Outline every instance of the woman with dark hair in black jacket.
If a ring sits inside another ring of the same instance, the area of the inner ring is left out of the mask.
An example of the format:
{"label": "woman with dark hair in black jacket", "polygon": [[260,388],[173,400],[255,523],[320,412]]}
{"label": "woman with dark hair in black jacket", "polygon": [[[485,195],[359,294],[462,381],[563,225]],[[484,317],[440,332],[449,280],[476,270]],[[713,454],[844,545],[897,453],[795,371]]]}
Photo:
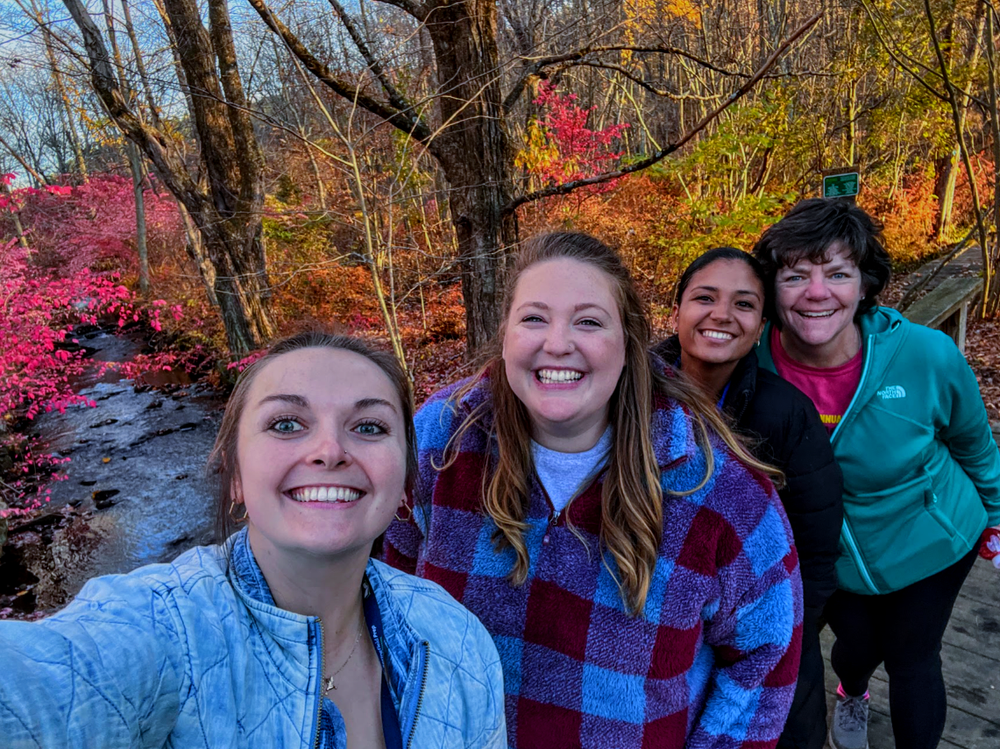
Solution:
{"label": "woman with dark hair in black jacket", "polygon": [[676,334],[655,347],[655,352],[698,384],[715,399],[739,432],[748,437],[755,457],[784,471],[786,484],[778,491],[791,525],[799,557],[804,591],[802,656],[796,692],[779,748],[820,749],[826,740],[826,705],[818,623],[826,601],[838,586],[835,571],[843,513],[841,472],[834,458],[828,434],[811,400],[788,382],[769,371],[760,369],[753,349],[763,330],[767,288],[762,267],[751,255],[726,246],[708,251],[690,264],[679,281],[673,319]]}

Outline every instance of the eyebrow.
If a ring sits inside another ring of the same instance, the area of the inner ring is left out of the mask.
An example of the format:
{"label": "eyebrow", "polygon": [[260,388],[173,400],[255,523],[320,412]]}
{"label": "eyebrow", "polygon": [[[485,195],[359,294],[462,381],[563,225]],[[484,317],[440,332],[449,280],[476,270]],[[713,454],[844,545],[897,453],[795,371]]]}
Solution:
{"label": "eyebrow", "polygon": [[[309,404],[308,400],[300,395],[290,394],[272,394],[261,399],[259,405],[263,405],[270,402],[282,402],[303,408],[308,408]],[[389,401],[385,399],[376,397],[369,397],[360,399],[354,403],[354,410],[362,410],[374,407],[386,407],[397,413],[396,407]]]}
{"label": "eyebrow", "polygon": [[301,396],[292,394],[273,394],[265,397],[260,400],[259,405],[263,405],[269,402],[276,401],[289,403],[296,406],[305,408],[308,407],[308,401]]}
{"label": "eyebrow", "polygon": [[[734,294],[741,295],[754,296],[760,298],[761,294],[754,290],[745,290],[737,289]],[[700,289],[713,292],[717,292],[719,291],[718,287],[703,285],[694,286],[692,290],[696,290]]]}
{"label": "eyebrow", "polygon": [[359,399],[355,404],[355,410],[362,410],[374,407],[386,407],[395,412],[397,412],[395,405],[389,401],[385,399],[374,397]]}
{"label": "eyebrow", "polygon": [[[596,303],[587,302],[578,304],[573,307],[573,312],[578,312],[585,309],[591,308],[599,310],[607,314],[611,314],[603,307]],[[531,302],[526,302],[520,305],[519,306],[516,311],[519,311],[526,307],[533,307],[545,310],[549,310],[549,305],[542,302],[535,301]]]}

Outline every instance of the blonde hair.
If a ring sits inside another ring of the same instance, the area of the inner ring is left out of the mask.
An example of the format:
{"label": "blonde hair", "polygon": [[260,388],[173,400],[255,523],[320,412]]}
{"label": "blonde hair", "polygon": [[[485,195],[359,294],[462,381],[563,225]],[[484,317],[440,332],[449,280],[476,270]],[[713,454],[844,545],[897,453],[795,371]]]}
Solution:
{"label": "blonde hair", "polygon": [[[643,612],[663,534],[663,493],[660,486],[660,473],[651,435],[655,396],[665,396],[680,402],[690,415],[707,464],[706,474],[696,487],[682,492],[669,492],[677,497],[701,490],[715,470],[709,432],[716,432],[743,463],[773,475],[775,471],[752,457],[730,430],[717,410],[695,386],[676,376],[669,376],[653,366],[649,352],[651,329],[644,307],[630,275],[615,252],[595,238],[582,233],[562,232],[541,235],[525,242],[520,249],[507,284],[504,303],[504,320],[509,315],[516,285],[524,271],[538,263],[556,259],[572,259],[598,268],[611,279],[625,338],[625,364],[608,407],[613,440],[603,484],[600,540],[617,564],[618,574],[609,568],[618,583],[623,602],[632,615]],[[530,561],[523,535],[529,526],[525,520],[533,473],[530,414],[508,384],[502,355],[503,328],[495,335],[479,373],[451,397],[455,405],[486,375],[493,403],[484,404],[467,415],[445,448],[443,470],[457,459],[463,435],[475,424],[482,424],[490,405],[494,414],[487,431],[499,448],[490,473],[484,475],[483,508],[497,526],[493,539],[496,550],[514,549],[516,560],[508,579],[517,586],[526,581]]]}

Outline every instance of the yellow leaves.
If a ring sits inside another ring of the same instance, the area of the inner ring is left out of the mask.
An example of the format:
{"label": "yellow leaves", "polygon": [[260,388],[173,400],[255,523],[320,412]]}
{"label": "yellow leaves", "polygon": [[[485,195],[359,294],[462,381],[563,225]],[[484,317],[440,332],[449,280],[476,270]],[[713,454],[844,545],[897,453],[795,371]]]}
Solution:
{"label": "yellow leaves", "polygon": [[559,155],[558,147],[551,143],[544,130],[534,118],[529,123],[526,135],[526,145],[515,155],[515,165],[519,168],[531,172],[536,172],[550,165]]}
{"label": "yellow leaves", "polygon": [[[690,23],[696,28],[701,28],[701,18],[700,9],[694,0],[627,0],[623,5],[624,19],[623,28],[626,44],[634,46],[643,28],[666,19],[673,18]],[[629,49],[621,52],[622,64],[631,62],[632,53]]]}
{"label": "yellow leaves", "polygon": [[90,132],[92,137],[102,146],[108,148],[112,148],[120,145],[124,142],[124,138],[111,119],[107,117],[95,118],[90,117],[87,112],[80,110],[79,115],[84,127]]}
{"label": "yellow leaves", "polygon": [[700,9],[697,4],[689,0],[668,0],[664,5],[664,11],[665,13],[687,21],[697,28],[701,28],[701,20]]}

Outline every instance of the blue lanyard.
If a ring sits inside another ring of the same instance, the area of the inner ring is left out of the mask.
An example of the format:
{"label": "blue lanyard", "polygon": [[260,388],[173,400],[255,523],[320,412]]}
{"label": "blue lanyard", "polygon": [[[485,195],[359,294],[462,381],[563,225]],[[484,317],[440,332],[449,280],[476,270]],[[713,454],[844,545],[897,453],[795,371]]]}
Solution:
{"label": "blue lanyard", "polygon": [[381,691],[381,714],[383,733],[386,749],[402,749],[403,745],[400,725],[394,704],[389,690],[387,670],[390,666],[387,657],[387,650],[382,623],[382,618],[373,591],[366,575],[362,583],[363,609],[367,627],[382,668]]}
{"label": "blue lanyard", "polygon": [[[731,382],[727,382],[723,389],[719,399],[717,403],[717,410],[723,411],[724,402]],[[679,371],[681,370],[681,359],[679,356],[673,366]]]}
{"label": "blue lanyard", "polygon": [[727,382],[723,389],[717,404],[717,408],[720,412],[723,411],[724,402],[731,382]]}

